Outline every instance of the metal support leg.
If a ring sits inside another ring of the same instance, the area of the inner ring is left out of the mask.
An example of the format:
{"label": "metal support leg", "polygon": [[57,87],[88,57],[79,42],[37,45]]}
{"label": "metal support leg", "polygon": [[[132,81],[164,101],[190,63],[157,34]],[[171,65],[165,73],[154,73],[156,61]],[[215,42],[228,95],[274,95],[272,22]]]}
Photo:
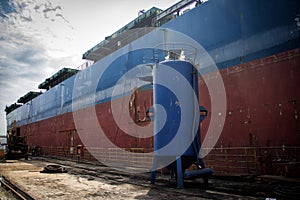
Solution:
{"label": "metal support leg", "polygon": [[154,184],[155,182],[156,174],[157,160],[156,156],[154,156],[152,168],[151,175],[151,184]]}
{"label": "metal support leg", "polygon": [[180,156],[176,158],[177,174],[177,187],[179,188],[183,188],[183,178],[182,167],[181,158]]}

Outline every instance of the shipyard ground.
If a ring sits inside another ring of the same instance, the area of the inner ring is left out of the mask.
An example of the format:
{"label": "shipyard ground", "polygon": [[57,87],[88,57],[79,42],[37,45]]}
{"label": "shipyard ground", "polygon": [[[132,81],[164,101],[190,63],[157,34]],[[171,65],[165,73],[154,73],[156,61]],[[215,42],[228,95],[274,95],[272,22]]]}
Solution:
{"label": "shipyard ground", "polygon": [[[104,166],[87,163],[79,163],[71,161],[61,160],[46,158],[32,158],[28,160],[10,160],[0,163],[0,174],[12,183],[35,199],[188,199],[264,199],[268,198],[277,199],[297,199],[299,192],[299,180],[295,179],[275,179],[269,176],[256,177],[250,176],[216,176],[209,179],[209,184],[205,185],[201,179],[185,181],[185,189],[177,189],[175,183],[169,181],[167,176],[158,175],[156,184],[150,185],[150,175],[146,173],[135,175],[117,171]],[[44,167],[50,164],[57,164],[63,166],[67,169],[68,173],[40,173]],[[13,199],[11,192],[0,191],[0,199]]]}
{"label": "shipyard ground", "polygon": [[2,200],[6,200],[17,199],[15,198],[14,198],[13,194],[12,194],[4,189],[0,187],[0,199]]}

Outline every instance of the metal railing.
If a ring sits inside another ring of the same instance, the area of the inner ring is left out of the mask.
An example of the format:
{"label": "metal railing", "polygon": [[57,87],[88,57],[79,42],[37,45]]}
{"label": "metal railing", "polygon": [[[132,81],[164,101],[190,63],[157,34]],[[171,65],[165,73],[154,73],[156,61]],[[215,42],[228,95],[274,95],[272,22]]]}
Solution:
{"label": "metal railing", "polygon": [[[293,163],[299,164],[299,157],[300,147],[291,146],[289,147],[236,147],[216,148],[210,149],[210,153],[204,158],[205,166],[213,169],[217,173],[249,174],[270,174],[286,176],[288,172],[287,166]],[[41,156],[67,157],[65,158],[78,159],[89,161],[103,162],[110,163],[112,166],[123,165],[135,167],[147,167],[151,168],[153,161],[153,155],[149,154],[145,154],[145,152],[153,152],[153,149],[149,148],[88,148],[90,149],[83,148],[83,152],[79,158],[75,151],[70,154],[70,147],[53,147],[51,146],[47,147],[41,147]],[[206,151],[209,149],[203,149]]]}

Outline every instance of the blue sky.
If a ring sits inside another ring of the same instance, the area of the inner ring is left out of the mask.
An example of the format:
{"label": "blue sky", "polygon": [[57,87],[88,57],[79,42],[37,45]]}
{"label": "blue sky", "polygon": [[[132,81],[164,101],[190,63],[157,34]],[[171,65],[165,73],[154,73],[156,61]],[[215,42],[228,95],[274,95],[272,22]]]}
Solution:
{"label": "blue sky", "polygon": [[104,0],[0,0],[0,109],[0,135],[6,134],[6,129],[5,114],[4,110],[6,105],[10,105],[15,102],[29,91],[39,91],[37,88],[40,83],[63,67],[69,67],[76,68],[84,62],[81,58],[83,53],[94,46],[108,36],[138,16],[138,12],[143,9],[147,10],[154,6],[165,9],[177,2],[176,0],[112,0],[110,1]]}

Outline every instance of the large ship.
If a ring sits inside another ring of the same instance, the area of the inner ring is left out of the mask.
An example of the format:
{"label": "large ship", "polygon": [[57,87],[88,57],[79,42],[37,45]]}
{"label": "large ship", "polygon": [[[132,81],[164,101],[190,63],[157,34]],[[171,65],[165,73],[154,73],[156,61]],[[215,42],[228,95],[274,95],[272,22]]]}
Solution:
{"label": "large ship", "polygon": [[[201,155],[207,166],[220,173],[259,174],[271,174],[291,176],[298,176],[300,133],[299,105],[300,95],[299,91],[300,79],[300,6],[298,0],[253,0],[249,1],[231,0],[209,0],[205,2],[186,0],[179,2],[164,11],[155,7],[145,12],[140,13],[139,17],[111,35],[84,54],[83,58],[95,63],[81,70],[63,69],[38,86],[47,91],[42,94],[32,92],[19,99],[19,102],[6,108],[8,134],[23,137],[29,150],[34,155],[53,156],[86,160],[97,160],[107,164],[134,166],[152,166],[153,158],[153,127],[151,120],[153,101],[153,86],[152,71],[157,64],[170,60],[185,60],[192,63],[198,71],[199,103],[208,111],[206,119],[200,124],[202,145]],[[179,105],[179,101],[169,103]]]}

